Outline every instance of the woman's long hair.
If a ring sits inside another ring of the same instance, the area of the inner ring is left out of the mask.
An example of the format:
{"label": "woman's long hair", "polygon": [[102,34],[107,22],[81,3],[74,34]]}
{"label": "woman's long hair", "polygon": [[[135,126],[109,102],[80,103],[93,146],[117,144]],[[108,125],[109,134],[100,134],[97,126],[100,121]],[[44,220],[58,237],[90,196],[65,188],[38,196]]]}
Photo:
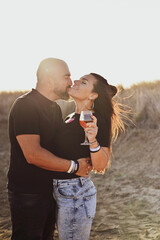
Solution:
{"label": "woman's long hair", "polygon": [[107,126],[108,124],[110,136],[109,143],[109,147],[111,150],[111,141],[112,141],[117,138],[119,131],[124,131],[125,127],[122,119],[124,111],[123,106],[115,100],[113,98],[116,94],[117,93],[117,89],[115,86],[111,85],[108,84],[107,80],[100,75],[95,73],[91,73],[91,75],[95,77],[97,81],[94,85],[93,92],[94,92],[98,93],[98,97],[94,102],[94,108],[95,112],[98,112],[106,121]]}

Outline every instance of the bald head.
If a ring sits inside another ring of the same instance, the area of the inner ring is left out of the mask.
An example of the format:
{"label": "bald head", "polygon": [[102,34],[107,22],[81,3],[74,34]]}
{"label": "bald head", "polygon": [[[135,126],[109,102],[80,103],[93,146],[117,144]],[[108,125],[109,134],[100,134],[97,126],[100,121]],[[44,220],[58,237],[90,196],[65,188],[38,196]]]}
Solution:
{"label": "bald head", "polygon": [[48,59],[44,59],[40,64],[37,71],[37,81],[43,83],[41,82],[46,82],[48,78],[49,80],[50,76],[52,79],[56,78],[60,71],[61,71],[65,68],[69,69],[68,68],[68,67],[66,63],[62,60],[54,58],[46,58]]}
{"label": "bald head", "polygon": [[37,90],[42,94],[51,100],[60,99],[58,98],[67,99],[69,98],[68,92],[68,88],[72,85],[72,82],[70,76],[71,75],[68,67],[66,63],[62,60],[54,58],[47,58],[42,61],[39,66],[37,72],[37,81],[36,90]]}

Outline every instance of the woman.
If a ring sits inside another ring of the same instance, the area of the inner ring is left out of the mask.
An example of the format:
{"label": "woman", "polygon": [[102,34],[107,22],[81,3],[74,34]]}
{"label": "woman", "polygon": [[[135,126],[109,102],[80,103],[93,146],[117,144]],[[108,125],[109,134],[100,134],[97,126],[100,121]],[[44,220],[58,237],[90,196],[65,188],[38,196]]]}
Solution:
{"label": "woman", "polygon": [[[57,155],[73,160],[68,173],[63,173],[57,172],[57,179],[52,180],[54,188],[53,193],[57,203],[57,223],[60,240],[67,240],[71,239],[78,240],[85,240],[89,239],[92,222],[96,211],[96,189],[92,181],[88,178],[80,177],[75,174],[79,165],[75,160],[82,157],[90,157],[93,169],[98,172],[102,172],[106,167],[109,162],[111,147],[111,141],[115,134],[119,128],[124,128],[124,126],[118,115],[112,98],[117,92],[117,87],[108,84],[106,79],[99,75],[94,73],[91,73],[75,81],[73,86],[69,91],[69,95],[75,100],[76,106],[76,111],[68,116],[65,121],[64,125],[60,132],[57,147]],[[84,140],[84,130],[80,125],[79,120],[80,114],[82,110],[91,110],[93,114],[92,118],[94,122],[87,123],[85,130],[89,141],[91,145],[89,146],[80,145]]]}

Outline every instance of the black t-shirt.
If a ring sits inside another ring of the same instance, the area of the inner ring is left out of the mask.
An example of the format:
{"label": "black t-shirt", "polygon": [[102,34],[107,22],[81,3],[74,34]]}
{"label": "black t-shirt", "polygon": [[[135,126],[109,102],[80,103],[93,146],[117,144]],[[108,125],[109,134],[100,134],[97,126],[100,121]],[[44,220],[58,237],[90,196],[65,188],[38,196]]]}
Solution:
{"label": "black t-shirt", "polygon": [[[72,113],[66,118],[64,123],[59,132],[58,137],[56,143],[56,155],[63,158],[70,160],[76,160],[80,158],[86,157],[90,157],[90,155],[89,146],[81,145],[79,144],[83,142],[84,142],[84,138],[85,136],[83,128],[80,126],[79,119],[80,115],[75,113]],[[95,117],[97,118],[98,132],[97,136],[97,140],[101,146],[105,147],[109,147],[109,141],[110,137],[108,125],[106,121],[100,114],[96,113],[94,113]],[[62,172],[54,172],[54,178],[61,179],[67,179],[76,178],[80,176],[78,176],[74,174],[70,174]]]}
{"label": "black t-shirt", "polygon": [[10,112],[9,121],[9,133],[11,148],[10,165],[8,175],[8,189],[18,192],[25,193],[47,193],[52,192],[52,183],[53,173],[50,171],[42,169],[31,164],[28,164],[24,156],[20,146],[16,138],[17,135],[32,134],[40,135],[40,143],[42,147],[48,150],[53,153],[55,152],[55,147],[54,149],[57,133],[62,124],[62,117],[60,108],[56,103],[51,101],[42,95],[36,90],[32,89],[32,91],[18,98],[13,105]]}

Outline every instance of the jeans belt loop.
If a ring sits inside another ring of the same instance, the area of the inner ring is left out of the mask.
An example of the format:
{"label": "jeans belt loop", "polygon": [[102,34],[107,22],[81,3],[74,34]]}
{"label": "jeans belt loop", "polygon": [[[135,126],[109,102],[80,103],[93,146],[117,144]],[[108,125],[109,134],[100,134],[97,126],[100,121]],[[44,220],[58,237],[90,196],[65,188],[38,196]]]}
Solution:
{"label": "jeans belt loop", "polygon": [[81,177],[79,178],[81,185],[82,187],[83,185],[83,179]]}
{"label": "jeans belt loop", "polygon": [[59,183],[58,185],[58,180],[56,180],[56,185],[58,188]]}

